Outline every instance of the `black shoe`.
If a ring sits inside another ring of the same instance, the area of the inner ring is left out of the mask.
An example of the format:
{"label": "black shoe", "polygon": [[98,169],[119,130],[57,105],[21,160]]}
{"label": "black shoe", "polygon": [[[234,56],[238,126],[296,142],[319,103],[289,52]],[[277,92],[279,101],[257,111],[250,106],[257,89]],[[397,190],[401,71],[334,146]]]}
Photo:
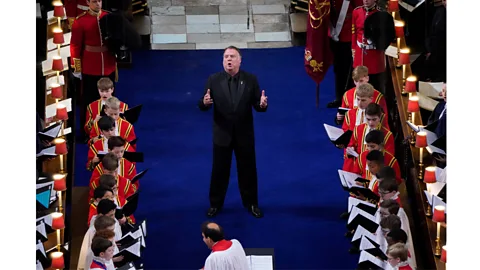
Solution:
{"label": "black shoe", "polygon": [[349,213],[347,212],[345,212],[340,215],[340,219],[344,219],[347,220],[349,216]]}
{"label": "black shoe", "polygon": [[209,208],[206,215],[210,218],[216,216],[220,210],[220,208],[210,207],[212,208]]}
{"label": "black shoe", "polygon": [[263,217],[263,213],[262,212],[257,206],[252,205],[248,207],[248,210],[254,217],[259,218]]}
{"label": "black shoe", "polygon": [[327,104],[327,108],[337,108],[341,106],[341,101],[335,100]]}

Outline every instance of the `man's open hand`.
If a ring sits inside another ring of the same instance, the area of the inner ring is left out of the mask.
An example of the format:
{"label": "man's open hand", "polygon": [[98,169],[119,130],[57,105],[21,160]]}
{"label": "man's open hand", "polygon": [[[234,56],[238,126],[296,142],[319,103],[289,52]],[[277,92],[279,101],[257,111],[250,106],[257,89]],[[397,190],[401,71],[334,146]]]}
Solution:
{"label": "man's open hand", "polygon": [[211,99],[210,93],[210,89],[208,89],[207,92],[204,97],[203,100],[204,105],[208,106],[212,104],[213,104],[213,99]]}
{"label": "man's open hand", "polygon": [[262,90],[262,93],[260,101],[260,107],[262,108],[266,108],[268,104],[268,98],[269,97],[265,96],[265,90]]}

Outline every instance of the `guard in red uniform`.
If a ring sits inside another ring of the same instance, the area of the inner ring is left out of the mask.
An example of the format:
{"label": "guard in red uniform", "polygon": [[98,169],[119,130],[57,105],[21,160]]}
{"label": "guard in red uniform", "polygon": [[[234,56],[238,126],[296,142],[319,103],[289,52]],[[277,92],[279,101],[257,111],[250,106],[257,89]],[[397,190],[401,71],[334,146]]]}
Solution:
{"label": "guard in red uniform", "polygon": [[385,92],[382,82],[385,70],[386,70],[385,51],[377,48],[376,47],[371,40],[366,39],[364,35],[364,24],[367,17],[379,11],[375,0],[363,0],[364,5],[356,8],[352,14],[352,52],[354,60],[353,63],[353,68],[362,65],[367,67],[369,71],[370,83],[378,90],[383,93]]}
{"label": "guard in red uniform", "polygon": [[102,38],[101,31],[99,25],[99,21],[103,16],[108,16],[108,12],[101,9],[102,4],[102,0],[88,0],[89,9],[77,17],[72,26],[70,46],[71,60],[71,64],[74,69],[73,75],[82,80],[82,89],[80,107],[81,126],[85,125],[86,106],[99,98],[97,87],[97,82],[103,77],[108,77],[115,82],[116,72],[116,58],[114,54],[109,51]]}
{"label": "guard in red uniform", "polygon": [[67,18],[68,18],[69,24],[70,29],[71,29],[74,21],[75,21],[76,17],[80,15],[89,9],[89,5],[87,4],[87,0],[64,0],[64,6]]}
{"label": "guard in red uniform", "polygon": [[352,23],[352,13],[355,8],[362,5],[362,0],[332,0],[331,3],[330,14],[331,24],[329,28],[330,46],[334,59],[333,65],[335,76],[335,89],[336,99],[327,105],[328,108],[332,108],[340,106],[342,97],[346,89],[353,87],[353,83],[350,79],[350,76],[352,64],[352,59],[350,56],[350,47],[352,37],[350,31],[350,26]]}

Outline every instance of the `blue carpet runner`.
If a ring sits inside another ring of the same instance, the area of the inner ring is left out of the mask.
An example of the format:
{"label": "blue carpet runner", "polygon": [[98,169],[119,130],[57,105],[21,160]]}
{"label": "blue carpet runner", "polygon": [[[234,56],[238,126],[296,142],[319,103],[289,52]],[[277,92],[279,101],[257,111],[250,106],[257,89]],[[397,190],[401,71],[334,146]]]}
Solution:
{"label": "blue carpet runner", "polygon": [[[347,207],[347,195],[340,186],[337,170],[342,164],[342,152],[329,142],[322,123],[332,124],[336,113],[335,109],[326,109],[326,104],[334,99],[334,77],[331,69],[320,87],[320,108],[315,109],[315,84],[307,75],[303,66],[303,47],[278,49],[259,49],[243,50],[242,68],[258,76],[261,89],[265,89],[269,102],[268,113],[255,114],[256,149],[259,184],[259,203],[266,216],[262,219],[254,219],[242,206],[237,184],[235,160],[233,160],[231,179],[224,210],[214,220],[223,226],[227,237],[239,239],[245,248],[275,248],[276,269],[354,269],[359,256],[347,254],[350,239],[345,238],[345,221],[338,218]],[[202,241],[200,226],[206,219],[205,212],[209,206],[208,195],[212,156],[212,111],[202,112],[195,106],[203,93],[203,88],[209,74],[222,70],[222,51],[218,50],[184,51],[141,51],[133,54],[134,68],[120,71],[119,81],[115,93],[119,99],[128,103],[130,107],[140,104],[144,105],[140,120],[135,125],[138,142],[137,150],[145,153],[145,162],[138,164],[138,171],[151,168],[145,177],[141,179],[140,205],[136,213],[137,220],[147,219],[148,227],[147,247],[142,256],[147,269],[199,269],[210,252]],[[88,150],[84,144],[77,147],[75,185],[86,186],[91,175],[84,169]]]}

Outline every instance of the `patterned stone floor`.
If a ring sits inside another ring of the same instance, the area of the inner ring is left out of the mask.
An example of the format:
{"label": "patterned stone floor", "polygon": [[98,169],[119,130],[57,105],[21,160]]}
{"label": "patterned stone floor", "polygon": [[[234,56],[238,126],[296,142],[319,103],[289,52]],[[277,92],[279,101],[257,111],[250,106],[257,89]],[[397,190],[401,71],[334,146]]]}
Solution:
{"label": "patterned stone floor", "polygon": [[291,0],[148,0],[151,13],[151,37],[152,49],[222,49],[229,45],[233,45],[242,48],[275,48],[292,46],[288,18],[288,7]]}

